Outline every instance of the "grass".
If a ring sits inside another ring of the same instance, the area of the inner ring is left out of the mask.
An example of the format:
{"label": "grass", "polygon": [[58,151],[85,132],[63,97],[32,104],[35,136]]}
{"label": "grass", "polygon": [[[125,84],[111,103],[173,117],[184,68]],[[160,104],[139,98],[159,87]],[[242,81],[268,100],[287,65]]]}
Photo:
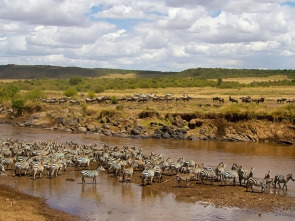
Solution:
{"label": "grass", "polygon": [[228,82],[229,81],[236,81],[242,84],[249,84],[253,82],[261,82],[276,81],[289,80],[289,81],[293,80],[286,75],[272,75],[274,76],[264,77],[247,77],[229,78],[225,78],[221,80]]}
{"label": "grass", "polygon": [[203,99],[209,99],[213,97],[218,96],[228,99],[228,96],[237,96],[237,98],[244,96],[260,97],[264,97],[270,100],[274,100],[280,97],[285,97],[289,99],[295,98],[295,86],[278,86],[276,87],[261,87],[251,88],[229,89],[223,89],[211,87],[206,87],[202,88],[198,87],[184,88],[149,88],[137,89],[115,90],[108,90],[102,93],[103,95],[120,97],[123,96],[132,96],[139,93],[144,94],[156,94],[160,96],[163,96],[170,93],[174,95],[174,97],[182,96],[184,94],[188,94],[194,98]]}

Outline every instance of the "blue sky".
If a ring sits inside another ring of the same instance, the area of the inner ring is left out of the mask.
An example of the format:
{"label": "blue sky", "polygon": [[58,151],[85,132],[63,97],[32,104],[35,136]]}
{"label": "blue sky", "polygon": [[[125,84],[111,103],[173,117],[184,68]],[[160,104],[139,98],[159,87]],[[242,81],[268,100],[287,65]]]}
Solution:
{"label": "blue sky", "polygon": [[176,71],[198,67],[245,68],[282,69],[294,69],[295,59],[295,1],[265,0],[256,1],[252,0],[243,1],[233,0],[181,0],[94,0],[84,1],[62,0],[44,0],[40,1],[32,0],[0,0],[0,64],[38,64],[68,66],[113,68]]}

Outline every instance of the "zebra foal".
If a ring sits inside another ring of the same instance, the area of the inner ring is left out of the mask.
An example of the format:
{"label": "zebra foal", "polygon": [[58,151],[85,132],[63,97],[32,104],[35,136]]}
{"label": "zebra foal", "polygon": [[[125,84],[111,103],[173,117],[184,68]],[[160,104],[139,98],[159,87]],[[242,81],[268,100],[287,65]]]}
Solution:
{"label": "zebra foal", "polygon": [[101,171],[105,171],[105,169],[101,166],[99,167],[95,170],[83,170],[81,171],[82,177],[82,183],[85,183],[85,177],[89,178],[93,178],[93,183],[97,184],[96,183],[96,178],[100,173]]}

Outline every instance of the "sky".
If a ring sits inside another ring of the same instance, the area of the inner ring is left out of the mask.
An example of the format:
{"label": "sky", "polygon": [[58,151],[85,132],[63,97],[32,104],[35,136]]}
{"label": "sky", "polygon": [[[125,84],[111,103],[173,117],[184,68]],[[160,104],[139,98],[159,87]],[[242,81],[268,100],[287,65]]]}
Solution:
{"label": "sky", "polygon": [[166,71],[180,71],[190,68],[238,68],[279,69],[295,69],[295,1],[273,0],[0,0],[0,65],[8,64],[74,66],[88,68],[111,68]]}

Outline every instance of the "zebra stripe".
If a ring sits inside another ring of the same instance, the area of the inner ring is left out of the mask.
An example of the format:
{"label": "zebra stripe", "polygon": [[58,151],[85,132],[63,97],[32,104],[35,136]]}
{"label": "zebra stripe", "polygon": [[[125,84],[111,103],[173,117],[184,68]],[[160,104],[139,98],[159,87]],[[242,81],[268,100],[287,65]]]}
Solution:
{"label": "zebra stripe", "polygon": [[290,179],[291,180],[294,182],[295,181],[295,177],[294,174],[289,174],[285,177],[282,175],[279,174],[275,176],[273,181],[273,185],[276,189],[276,184],[280,185],[279,186],[280,189],[281,187],[280,183],[283,183],[284,184],[282,188],[283,190],[285,186],[286,190],[287,190],[287,183]]}
{"label": "zebra stripe", "polygon": [[250,177],[248,180],[247,187],[246,191],[248,191],[248,188],[251,187],[252,192],[254,192],[253,187],[254,186],[260,187],[261,189],[261,193],[265,192],[266,190],[266,188],[265,179],[263,179],[255,177]]}
{"label": "zebra stripe", "polygon": [[16,162],[15,165],[15,176],[18,176],[16,175],[20,176],[24,174],[25,175],[27,174],[29,167],[29,163],[27,162]]}
{"label": "zebra stripe", "polygon": [[81,171],[82,177],[82,183],[85,183],[85,178],[93,178],[93,183],[96,183],[96,178],[100,173],[101,171],[105,171],[105,169],[101,166],[99,167],[95,170],[83,170]]}

